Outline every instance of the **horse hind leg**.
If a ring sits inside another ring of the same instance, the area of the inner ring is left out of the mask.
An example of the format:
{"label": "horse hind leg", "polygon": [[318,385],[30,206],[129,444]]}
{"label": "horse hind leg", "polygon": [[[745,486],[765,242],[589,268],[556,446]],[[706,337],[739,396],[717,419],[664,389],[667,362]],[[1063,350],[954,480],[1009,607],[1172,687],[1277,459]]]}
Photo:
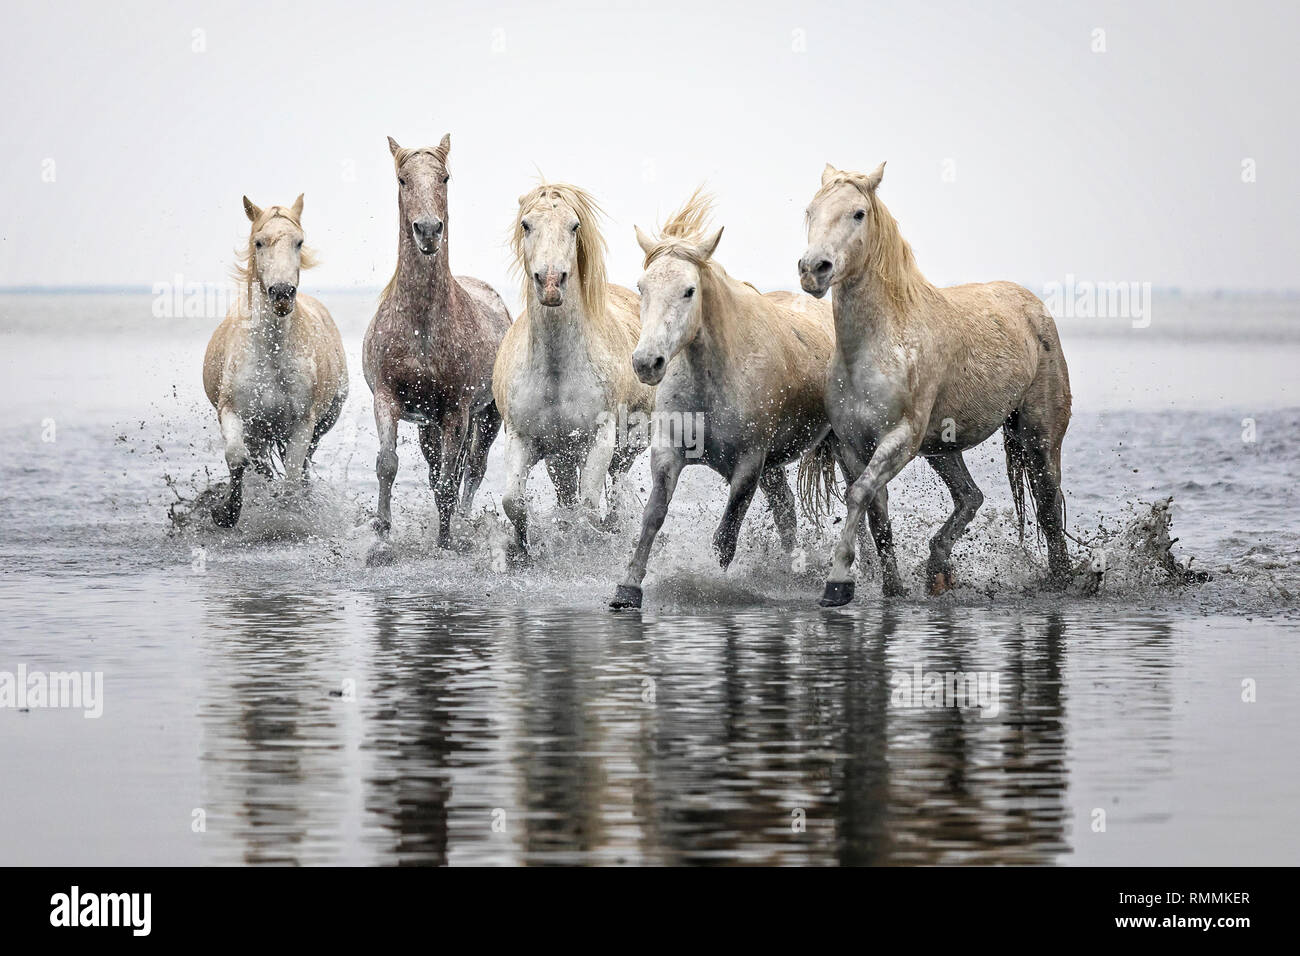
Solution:
{"label": "horse hind leg", "polygon": [[795,551],[797,522],[794,495],[788,481],[785,467],[778,465],[772,465],[765,468],[760,475],[760,485],[772,511],[775,524],[784,550],[788,553]]}
{"label": "horse hind leg", "polygon": [[1065,535],[1065,500],[1061,485],[1061,450],[1070,415],[1070,392],[1063,362],[1048,360],[1020,406],[1004,426],[1004,438],[1007,449],[1008,467],[1014,494],[1021,495],[1017,484],[1026,479],[1033,497],[1038,526],[1047,543],[1049,567],[1049,585],[1058,588],[1066,584],[1070,576],[1070,560]]}
{"label": "horse hind leg", "polygon": [[442,438],[441,433],[437,425],[431,422],[419,425],[418,432],[420,450],[427,463],[429,470],[429,488],[436,491],[441,471],[441,452]]}
{"label": "horse hind leg", "polygon": [[452,549],[451,523],[456,507],[464,473],[467,447],[469,439],[468,429],[472,425],[466,422],[447,425],[440,438],[440,452],[436,479],[431,468],[431,481],[433,485],[435,503],[439,514],[438,547],[444,549]]}
{"label": "horse hind leg", "polygon": [[558,504],[565,508],[573,508],[577,505],[579,490],[579,470],[577,464],[567,456],[554,456],[545,459],[545,466],[554,486]]}
{"label": "horse hind leg", "polygon": [[465,474],[461,502],[461,513],[469,514],[478,490],[486,474],[488,453],[501,425],[501,419],[494,403],[490,403],[477,411],[472,421],[469,444],[466,456]]}
{"label": "horse hind leg", "polygon": [[326,412],[316,423],[306,455],[306,465],[304,469],[304,479],[308,475],[313,458],[321,439],[336,423],[340,415],[344,403],[337,395]]}
{"label": "horse hind leg", "polygon": [[931,595],[938,595],[952,588],[951,550],[955,542],[963,533],[983,503],[985,498],[971,477],[960,452],[927,457],[927,461],[947,486],[954,502],[954,510],[930,542],[930,555],[927,568]]}
{"label": "horse hind leg", "polygon": [[725,571],[735,557],[740,529],[754,493],[757,489],[762,471],[762,460],[741,460],[736,466],[730,478],[730,488],[728,500],[723,516],[714,536],[713,543],[720,565]]}

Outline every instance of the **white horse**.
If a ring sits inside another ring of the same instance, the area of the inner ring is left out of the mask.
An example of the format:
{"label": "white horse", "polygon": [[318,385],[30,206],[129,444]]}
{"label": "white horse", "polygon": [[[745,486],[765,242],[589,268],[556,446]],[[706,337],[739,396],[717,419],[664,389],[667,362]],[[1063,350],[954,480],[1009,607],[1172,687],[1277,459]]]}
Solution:
{"label": "white horse", "polygon": [[885,594],[901,593],[888,518],[887,484],[914,456],[924,456],[951,491],[955,510],[932,540],[928,570],[932,594],[952,587],[951,548],[984,501],[960,454],[1003,428],[1009,476],[1023,537],[1025,480],[1032,491],[1041,533],[1047,538],[1050,578],[1055,585],[1068,580],[1070,567],[1064,532],[1065,504],[1061,488],[1060,451],[1072,408],[1068,372],[1053,318],[1036,295],[1008,281],[936,289],[920,272],[896,222],[876,193],[884,173],[884,163],[869,175],[825,167],[820,187],[807,210],[809,246],[798,265],[803,290],[820,297],[833,288],[836,349],[825,399],[847,481],[847,513],[821,603],[825,606],[843,605],[853,597],[854,536],[865,509],[881,556]]}
{"label": "white horse", "polygon": [[279,453],[288,481],[301,484],[320,437],[335,424],[348,393],[346,359],[341,338],[329,313],[319,301],[297,292],[300,270],[314,263],[305,247],[301,219],[303,195],[290,207],[273,206],[263,211],[244,196],[244,209],[252,225],[246,251],[237,273],[242,283],[240,298],[213,335],[206,350],[203,373],[204,389],[218,414],[231,479],[228,499],[212,511],[214,523],[227,528],[237,523],[242,505],[242,478],[248,464],[268,472],[271,452]]}
{"label": "white horse", "polygon": [[631,356],[639,331],[637,297],[629,290],[606,283],[604,240],[597,227],[598,206],[586,191],[568,184],[543,183],[520,198],[512,239],[516,268],[524,278],[525,311],[508,330],[498,352],[492,378],[493,397],[504,421],[507,485],[502,504],[514,530],[509,553],[517,560],[527,555],[527,479],[532,467],[544,458],[562,505],[580,502],[592,518],[597,514],[607,474],[619,481],[645,446],[645,441],[619,441],[618,423],[633,413],[649,413],[654,390],[641,384],[632,373]]}
{"label": "white horse", "polygon": [[[784,465],[798,458],[828,428],[823,394],[833,347],[831,308],[806,296],[787,292],[760,294],[752,285],[733,279],[713,257],[723,231],[705,232],[710,200],[697,191],[654,240],[637,229],[637,240],[645,254],[645,272],[640,281],[642,335],[631,362],[642,382],[657,386],[654,419],[658,430],[651,452],[652,492],[644,511],[642,529],[625,578],[610,603],[613,608],[640,607],[647,560],[684,466],[702,462],[729,482],[728,502],[713,541],[723,569],[734,559],[740,527],[755,491],[761,486],[770,505],[783,547],[788,552],[795,548],[796,512]],[[688,444],[685,426],[674,436],[670,431],[698,417],[700,428]]]}

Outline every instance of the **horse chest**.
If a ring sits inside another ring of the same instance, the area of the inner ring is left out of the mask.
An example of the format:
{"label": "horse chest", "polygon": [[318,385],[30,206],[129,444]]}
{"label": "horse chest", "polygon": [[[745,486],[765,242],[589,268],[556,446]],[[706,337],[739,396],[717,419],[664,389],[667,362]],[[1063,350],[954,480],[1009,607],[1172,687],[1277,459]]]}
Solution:
{"label": "horse chest", "polygon": [[585,434],[594,430],[601,413],[616,414],[617,409],[607,409],[604,390],[591,368],[578,368],[560,376],[548,375],[525,376],[518,380],[510,400],[513,424],[519,430],[542,439],[557,440],[566,439],[576,432]]}
{"label": "horse chest", "polygon": [[264,425],[276,431],[285,429],[302,417],[310,405],[312,388],[310,370],[282,355],[271,355],[244,364],[235,374],[234,393],[236,404],[247,421]]}
{"label": "horse chest", "polygon": [[827,410],[830,421],[837,434],[846,435],[863,434],[873,438],[899,420],[904,412],[909,393],[905,371],[879,364],[863,362],[847,366],[837,359],[832,365],[827,388]]}

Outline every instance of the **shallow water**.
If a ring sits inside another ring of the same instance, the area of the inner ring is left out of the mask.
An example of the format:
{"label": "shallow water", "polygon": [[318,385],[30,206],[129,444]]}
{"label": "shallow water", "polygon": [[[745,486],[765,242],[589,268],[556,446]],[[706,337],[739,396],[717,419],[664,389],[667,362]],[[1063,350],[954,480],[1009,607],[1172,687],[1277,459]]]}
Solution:
{"label": "shallow water", "polygon": [[[323,293],[348,342],[353,397],[317,457],[317,480],[305,500],[255,481],[239,529],[221,533],[192,509],[224,472],[214,418],[198,382],[202,351],[215,319],[154,319],[149,296],[0,296],[4,460],[0,464],[0,670],[103,672],[103,716],[90,720],[74,709],[0,708],[0,749],[6,764],[0,861],[14,863],[531,863],[834,862],[1297,863],[1295,815],[1300,782],[1292,757],[1300,740],[1300,525],[1296,521],[1300,407],[1292,381],[1300,328],[1300,299],[1158,299],[1151,328],[1084,320],[1061,325],[1077,407],[1064,456],[1071,532],[1110,548],[1110,578],[1098,597],[1041,594],[1042,554],[1016,537],[997,440],[967,457],[988,502],[954,555],[963,587],[945,599],[925,599],[919,578],[927,538],[947,513],[939,482],[915,464],[890,489],[900,559],[913,593],[884,603],[869,564],[850,608],[824,612],[815,606],[833,528],[804,529],[796,562],[780,551],[767,509],[755,502],[732,570],[720,572],[706,547],[724,497],[720,478],[688,470],[651,563],[644,612],[613,614],[603,608],[626,559],[635,520],[611,535],[558,512],[543,471],[533,473],[539,558],[526,572],[495,569],[501,449],[495,448],[477,516],[457,529],[467,552],[439,555],[427,545],[434,504],[408,432],[393,506],[399,564],[366,569],[376,441],[356,351],[374,296]],[[1169,587],[1119,528],[1172,494],[1177,556],[1214,575],[1199,586]],[[900,679],[921,672],[963,671],[998,681],[983,710],[896,699]]]}

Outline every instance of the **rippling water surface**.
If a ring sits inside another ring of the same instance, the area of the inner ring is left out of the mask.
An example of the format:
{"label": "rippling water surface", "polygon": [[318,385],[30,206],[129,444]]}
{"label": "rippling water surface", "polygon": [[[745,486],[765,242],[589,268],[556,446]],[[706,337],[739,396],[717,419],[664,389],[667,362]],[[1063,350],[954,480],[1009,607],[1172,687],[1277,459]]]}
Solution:
{"label": "rippling water surface", "polygon": [[[441,555],[427,545],[434,506],[408,433],[394,503],[397,565],[366,569],[376,441],[356,352],[374,297],[325,294],[349,345],[354,391],[341,423],[321,445],[313,490],[303,499],[254,483],[240,528],[218,532],[195,506],[224,475],[215,419],[198,385],[201,354],[214,319],[155,320],[149,296],[2,296],[0,489],[0,670],[103,672],[103,716],[87,720],[79,710],[0,708],[0,750],[5,762],[0,861],[15,863],[1294,863],[1300,860],[1296,751],[1300,738],[1300,532],[1294,476],[1300,468],[1300,405],[1292,380],[1300,333],[1300,301],[1262,298],[1158,301],[1151,328],[1083,321],[1062,326],[1077,404],[1064,460],[1072,531],[1081,542],[1110,541],[1115,575],[1098,597],[1041,594],[1042,553],[1017,541],[997,441],[967,457],[989,501],[954,555],[963,586],[945,599],[926,599],[919,578],[928,537],[947,514],[939,483],[914,465],[890,489],[908,597],[884,602],[868,563],[854,605],[828,612],[814,606],[834,527],[801,530],[801,555],[783,555],[765,507],[755,502],[732,570],[718,571],[706,546],[724,498],[719,478],[688,471],[650,567],[644,612],[612,614],[603,607],[626,559],[635,522],[607,534],[557,510],[544,472],[533,473],[539,558],[526,572],[496,570],[501,453],[495,448],[478,515],[458,528],[465,552]],[[1198,587],[1170,588],[1118,530],[1172,494],[1178,557],[1214,574]],[[984,679],[982,706],[932,706],[904,680],[954,671]]]}

